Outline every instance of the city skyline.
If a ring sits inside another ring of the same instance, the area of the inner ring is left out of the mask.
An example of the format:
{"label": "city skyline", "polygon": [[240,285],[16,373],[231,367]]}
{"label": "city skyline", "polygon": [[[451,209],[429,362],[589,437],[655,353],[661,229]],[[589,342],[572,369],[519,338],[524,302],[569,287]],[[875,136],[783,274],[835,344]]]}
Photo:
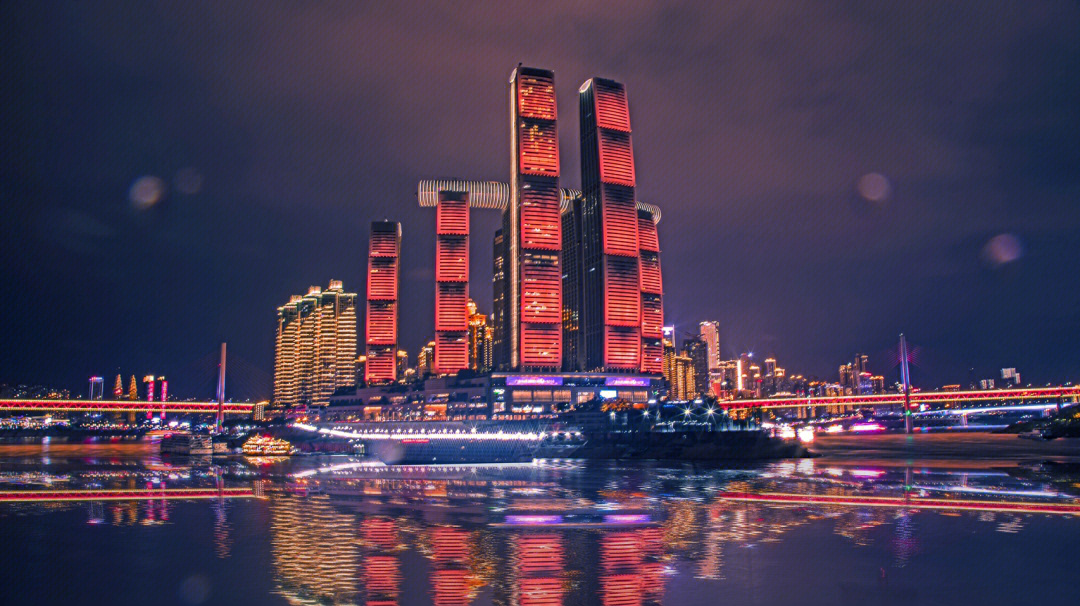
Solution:
{"label": "city skyline", "polygon": [[[4,293],[14,302],[35,294],[32,312],[6,316],[2,382],[57,384],[80,394],[88,375],[114,376],[117,369],[152,368],[171,379],[170,393],[189,396],[180,370],[229,341],[231,355],[271,374],[273,311],[289,294],[336,277],[363,293],[367,228],[373,219],[402,221],[401,304],[401,346],[412,354],[433,336],[434,213],[415,207],[415,182],[435,176],[504,180],[507,170],[505,72],[519,61],[551,68],[557,75],[563,166],[577,165],[574,85],[597,74],[627,83],[639,171],[638,196],[664,209],[659,238],[664,262],[666,323],[694,333],[699,321],[719,319],[726,358],[746,350],[784,358],[786,367],[829,378],[854,352],[884,353],[904,331],[924,356],[914,381],[935,385],[967,381],[969,366],[981,377],[1015,366],[1032,383],[1075,380],[1080,332],[1077,242],[1080,214],[1076,207],[1077,84],[1054,75],[1080,67],[1076,6],[1024,12],[1007,29],[972,6],[957,9],[970,31],[912,32],[912,14],[901,8],[804,14],[809,26],[769,57],[747,49],[782,30],[783,14],[627,9],[622,15],[584,14],[581,27],[610,50],[556,36],[559,15],[531,22],[503,9],[480,25],[445,28],[492,45],[481,54],[469,43],[448,44],[444,25],[478,17],[468,11],[399,16],[355,9],[335,16],[351,28],[317,27],[324,40],[266,35],[287,18],[318,25],[327,16],[318,9],[246,15],[271,47],[229,52],[201,37],[199,9],[136,10],[123,20],[106,8],[82,7],[29,20],[5,6],[6,23],[17,23],[2,64],[16,90],[4,111],[11,133],[3,219],[18,229],[4,244]],[[445,57],[410,51],[381,67],[362,60],[369,38],[386,43],[403,38],[399,20],[411,17],[417,30],[447,43]],[[481,311],[491,313],[489,254],[497,218],[474,216],[469,283]],[[686,51],[656,45],[673,26],[683,33]],[[971,69],[986,54],[1009,59],[990,74]],[[905,56],[890,46],[909,35],[917,52]],[[948,110],[956,103],[979,109],[959,121]],[[241,28],[237,15],[213,14],[225,28]],[[241,77],[229,82],[212,64],[220,60]],[[562,186],[580,186],[575,170],[565,170]],[[94,85],[106,77],[125,83],[119,90]],[[639,27],[651,19],[666,24],[658,30]],[[812,32],[815,24],[830,32],[829,40]],[[917,76],[933,64],[936,76]],[[172,27],[184,36],[158,35]]]}

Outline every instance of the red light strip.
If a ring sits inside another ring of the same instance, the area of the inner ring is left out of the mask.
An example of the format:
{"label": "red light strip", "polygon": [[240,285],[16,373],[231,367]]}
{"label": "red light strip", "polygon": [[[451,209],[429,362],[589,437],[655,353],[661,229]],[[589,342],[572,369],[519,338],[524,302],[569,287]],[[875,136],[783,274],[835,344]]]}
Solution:
{"label": "red light strip", "polygon": [[[214,402],[166,402],[168,403],[128,400],[109,401],[103,400],[62,400],[40,399],[33,400],[12,399],[10,400],[0,400],[0,410],[9,411],[96,412],[153,412],[162,411],[176,413],[216,413],[218,404]],[[227,414],[251,414],[255,405],[249,403],[226,403],[223,410]]]}
{"label": "red light strip", "polygon": [[40,490],[0,491],[0,502],[48,502],[71,501],[188,499],[231,498],[254,498],[254,492],[248,488],[198,489],[169,489],[107,489],[85,490]]}
{"label": "red light strip", "polygon": [[912,497],[832,496],[824,495],[805,495],[786,493],[760,493],[726,492],[716,495],[721,499],[730,501],[749,502],[761,502],[779,504],[862,506],[926,509],[941,510],[962,510],[1030,513],[1045,513],[1071,515],[1080,515],[1080,504],[1007,502],[1003,501],[982,501],[935,499]]}
{"label": "red light strip", "polygon": [[[1058,397],[1069,398],[1080,397],[1080,386],[1050,388],[944,392],[917,392],[911,394],[911,403],[921,403],[973,401],[1021,400]],[[780,408],[839,405],[903,405],[904,399],[903,394],[877,394],[879,395],[769,398],[722,401],[722,405],[735,408],[760,407],[765,408]]]}

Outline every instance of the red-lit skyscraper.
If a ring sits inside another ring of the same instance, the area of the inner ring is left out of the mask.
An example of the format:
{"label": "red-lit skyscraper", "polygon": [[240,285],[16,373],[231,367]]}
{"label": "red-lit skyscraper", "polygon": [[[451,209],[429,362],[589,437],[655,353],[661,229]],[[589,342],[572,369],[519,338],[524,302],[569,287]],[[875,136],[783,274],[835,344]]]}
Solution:
{"label": "red-lit skyscraper", "polygon": [[[640,267],[639,219],[635,195],[636,182],[627,98],[624,85],[610,80],[594,78],[585,82],[579,89],[582,182],[581,239],[582,276],[581,337],[581,355],[584,369],[626,370],[635,371],[642,370],[643,321],[642,306],[644,292],[649,296],[649,368],[653,369],[654,341],[660,337],[653,327],[662,324],[662,309],[658,301],[659,291],[659,263],[655,264],[655,281],[651,275],[647,285],[642,282]],[[645,246],[658,249],[651,240]]]}
{"label": "red-lit skyscraper", "polygon": [[518,66],[511,75],[510,83],[512,168],[511,199],[504,217],[503,232],[507,254],[507,315],[509,364],[514,369],[559,369],[562,364],[562,298],[560,260],[561,239],[559,175],[560,171],[556,123],[557,115],[553,71]]}
{"label": "red-lit skyscraper", "polygon": [[365,367],[365,381],[369,383],[392,382],[396,377],[397,330],[398,309],[399,263],[401,236],[400,222],[377,221],[372,223],[369,246],[367,294],[367,307],[365,335],[367,349]]}
{"label": "red-lit skyscraper", "polygon": [[641,371],[649,373],[658,373],[662,372],[663,354],[662,334],[664,321],[662,296],[663,292],[659,255],[659,247],[657,227],[653,211],[640,208],[637,209],[641,289],[642,323],[642,352]]}
{"label": "red-lit skyscraper", "polygon": [[437,234],[435,272],[436,284],[435,307],[435,330],[434,373],[439,374],[455,373],[468,367],[468,314],[467,310],[469,262],[469,198],[466,192],[440,191],[438,195],[436,230]]}

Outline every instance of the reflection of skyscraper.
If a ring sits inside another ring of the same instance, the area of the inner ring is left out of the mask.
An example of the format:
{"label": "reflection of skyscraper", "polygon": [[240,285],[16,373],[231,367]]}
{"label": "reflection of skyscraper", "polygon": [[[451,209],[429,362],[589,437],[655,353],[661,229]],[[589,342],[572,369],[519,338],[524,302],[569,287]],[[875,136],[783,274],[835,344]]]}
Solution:
{"label": "reflection of skyscraper", "polygon": [[401,579],[400,562],[394,552],[399,548],[399,542],[396,524],[392,519],[378,517],[366,517],[360,524],[361,535],[365,549],[362,568],[366,602],[367,606],[396,606],[399,600]]}
{"label": "reflection of skyscraper", "polygon": [[353,524],[353,516],[337,512],[325,496],[294,497],[279,494],[272,496],[269,502],[271,519],[270,523],[271,555],[276,579],[280,584],[280,592],[287,596],[311,596],[331,603],[354,602],[357,597],[357,572],[360,560]]}
{"label": "reflection of skyscraper", "polygon": [[431,546],[434,569],[432,573],[432,588],[433,602],[435,606],[465,606],[470,602],[468,578],[469,574],[468,563],[469,533],[461,529],[444,526],[437,526],[430,529],[428,535]]}
{"label": "reflection of skyscraper", "polygon": [[512,542],[516,582],[512,589],[514,601],[521,606],[562,606],[564,588],[561,577],[564,569],[564,552],[561,535],[554,533],[528,533],[512,536]]}

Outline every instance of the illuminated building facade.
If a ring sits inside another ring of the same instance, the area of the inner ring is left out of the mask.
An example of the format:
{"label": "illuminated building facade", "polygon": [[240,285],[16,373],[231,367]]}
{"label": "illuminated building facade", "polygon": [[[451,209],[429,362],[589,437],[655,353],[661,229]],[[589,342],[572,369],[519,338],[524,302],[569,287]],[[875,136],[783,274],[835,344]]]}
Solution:
{"label": "illuminated building facade", "polygon": [[594,78],[585,82],[579,90],[583,200],[581,215],[581,248],[583,284],[581,302],[582,352],[585,368],[594,369],[638,371],[642,368],[642,291],[634,167],[627,100],[624,86],[613,81]]}
{"label": "illuminated building facade", "polygon": [[714,373],[719,370],[721,359],[719,336],[719,321],[702,321],[699,326],[699,332],[701,339],[705,342],[707,349],[707,355],[708,369],[710,373]]}
{"label": "illuminated building facade", "polygon": [[513,369],[560,369],[562,365],[562,298],[560,260],[561,238],[559,174],[560,168],[557,132],[557,113],[553,71],[518,66],[511,75],[510,82],[512,166],[510,200],[503,222],[503,237],[509,236],[506,246],[507,302],[509,334],[509,366]]}
{"label": "illuminated building facade", "polygon": [[422,347],[418,355],[416,368],[417,378],[422,379],[434,374],[434,361],[436,341],[429,341],[428,344]]}
{"label": "illuminated building facade", "polygon": [[468,345],[467,338],[469,319],[467,308],[468,296],[469,247],[469,202],[467,192],[440,191],[438,195],[436,227],[435,304],[435,330],[434,373],[439,374],[455,373],[468,367]]}
{"label": "illuminated building facade", "polygon": [[509,365],[509,354],[508,350],[509,336],[509,327],[507,322],[505,257],[506,253],[503,231],[500,227],[495,233],[493,240],[493,311],[492,318],[493,340],[493,369],[506,370]]}
{"label": "illuminated building facade", "polygon": [[488,316],[478,313],[476,303],[470,298],[467,305],[468,317],[468,361],[467,368],[479,372],[486,372],[492,370],[494,330],[488,324]]}
{"label": "illuminated building facade", "polygon": [[278,308],[278,321],[275,352],[274,398],[276,404],[287,406],[311,405],[324,406],[333,392],[338,388],[355,384],[355,363],[357,356],[357,319],[356,314],[357,294],[345,292],[341,281],[331,280],[325,291],[316,286],[311,286],[305,296],[292,296],[288,303]]}
{"label": "illuminated building facade", "polygon": [[640,370],[646,373],[659,373],[662,368],[662,356],[663,302],[662,298],[663,292],[659,256],[659,244],[657,226],[653,211],[637,208],[641,288],[642,330],[642,360]]}
{"label": "illuminated building facade", "polygon": [[712,374],[708,366],[709,357],[707,344],[701,337],[696,337],[691,339],[684,341],[684,349],[687,355],[691,360],[691,364],[694,377],[695,390],[699,393],[710,393],[711,389],[710,378]]}
{"label": "illuminated building facade", "polygon": [[396,380],[396,367],[399,276],[399,262],[401,239],[401,223],[389,221],[377,221],[372,223],[369,244],[366,327],[365,332],[366,345],[365,382],[369,384],[391,382]]}

